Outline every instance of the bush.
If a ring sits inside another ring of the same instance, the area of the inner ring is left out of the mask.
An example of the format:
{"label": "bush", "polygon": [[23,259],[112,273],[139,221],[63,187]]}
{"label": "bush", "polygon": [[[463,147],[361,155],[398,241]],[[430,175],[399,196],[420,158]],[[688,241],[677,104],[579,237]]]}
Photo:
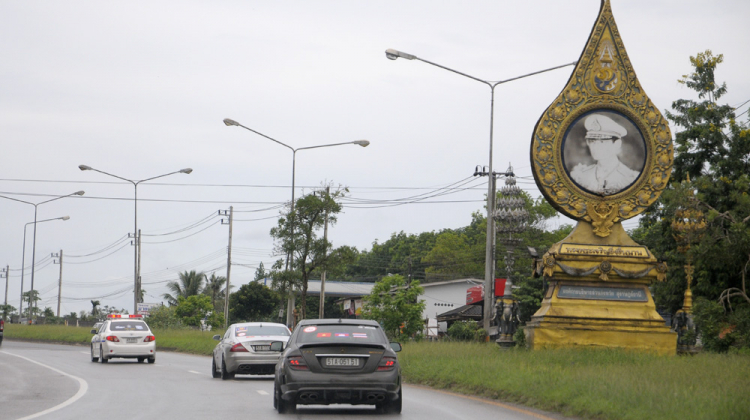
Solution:
{"label": "bush", "polygon": [[694,304],[693,311],[694,321],[701,337],[705,351],[726,352],[730,350],[739,350],[746,349],[750,352],[750,305],[735,306],[733,311],[727,313],[720,303],[702,298],[697,298]]}
{"label": "bush", "polygon": [[470,341],[485,342],[487,334],[476,321],[458,321],[453,323],[447,331],[447,335],[453,340],[460,341]]}

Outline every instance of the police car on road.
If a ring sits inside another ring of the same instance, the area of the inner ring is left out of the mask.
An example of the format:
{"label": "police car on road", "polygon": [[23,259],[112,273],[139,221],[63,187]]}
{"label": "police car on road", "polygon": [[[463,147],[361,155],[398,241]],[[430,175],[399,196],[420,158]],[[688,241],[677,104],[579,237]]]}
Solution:
{"label": "police car on road", "polygon": [[141,315],[132,315],[110,314],[104,322],[96,329],[92,329],[93,336],[91,342],[91,362],[107,363],[111,358],[136,358],[141,364],[145,359],[150,363],[154,363],[156,354],[155,337]]}

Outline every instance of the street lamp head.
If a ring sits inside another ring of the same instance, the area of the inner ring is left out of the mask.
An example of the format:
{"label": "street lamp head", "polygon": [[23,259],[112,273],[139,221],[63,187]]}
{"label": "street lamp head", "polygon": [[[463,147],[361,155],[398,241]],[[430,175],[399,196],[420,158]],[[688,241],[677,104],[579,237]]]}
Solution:
{"label": "street lamp head", "polygon": [[64,216],[60,218],[61,220],[66,221],[70,219],[70,216]]}
{"label": "street lamp head", "polygon": [[189,174],[193,171],[192,168],[186,168],[179,171],[181,173]]}
{"label": "street lamp head", "polygon": [[78,166],[81,171],[90,170],[92,170],[93,169],[89,166],[85,165],[80,165]]}
{"label": "street lamp head", "polygon": [[238,126],[241,125],[237,122],[231,119],[225,118],[223,121],[226,126]]}
{"label": "street lamp head", "polygon": [[358,141],[355,141],[352,143],[360,146],[363,147],[366,147],[371,143],[367,140],[356,140]]}
{"label": "street lamp head", "polygon": [[416,56],[406,53],[393,49],[387,49],[385,53],[387,58],[391,60],[395,60],[400,57],[405,59],[412,60],[417,58]]}

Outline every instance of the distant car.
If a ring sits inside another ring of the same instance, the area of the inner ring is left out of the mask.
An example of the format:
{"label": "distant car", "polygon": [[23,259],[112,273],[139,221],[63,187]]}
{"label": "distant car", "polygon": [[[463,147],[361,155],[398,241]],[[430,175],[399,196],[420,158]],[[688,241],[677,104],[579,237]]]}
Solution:
{"label": "distant car", "polygon": [[[390,343],[380,326],[376,321],[348,319],[319,319],[300,321],[287,345],[276,368],[274,386],[274,407],[281,413],[293,411],[297,404],[373,404],[381,411],[389,413],[400,413],[402,408],[401,372],[396,353],[401,350],[401,345],[395,342]],[[281,350],[281,345],[273,344],[272,350]]]}
{"label": "distant car", "polygon": [[154,363],[156,354],[155,337],[141,315],[131,315],[109,314],[106,321],[102,322],[98,329],[92,328],[93,335],[91,342],[91,362],[107,363],[111,358],[136,358],[140,364],[147,359],[149,363]]}
{"label": "distant car", "polygon": [[212,373],[213,378],[231,379],[237,374],[262,375],[272,375],[276,364],[280,356],[279,351],[271,351],[271,342],[277,342],[286,343],[291,335],[290,330],[285,325],[277,323],[250,322],[230,325],[223,336],[217,335],[212,337],[219,342],[213,350]]}
{"label": "distant car", "polygon": [[4,329],[4,320],[2,319],[0,319],[0,345],[2,344]]}

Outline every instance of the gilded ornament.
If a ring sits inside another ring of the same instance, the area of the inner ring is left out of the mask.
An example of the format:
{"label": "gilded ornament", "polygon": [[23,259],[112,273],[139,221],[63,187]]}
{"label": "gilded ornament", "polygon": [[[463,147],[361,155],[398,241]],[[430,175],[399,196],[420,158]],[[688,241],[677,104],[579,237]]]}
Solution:
{"label": "gilded ornament", "polygon": [[612,266],[610,262],[605,260],[600,263],[599,268],[600,274],[599,279],[603,281],[608,281],[608,275],[611,271],[612,270]]}
{"label": "gilded ornament", "polygon": [[553,130],[548,126],[543,126],[539,131],[539,135],[541,139],[546,140],[551,139],[554,135],[554,130]]}
{"label": "gilded ornament", "polygon": [[552,185],[556,182],[557,178],[556,174],[550,171],[547,171],[544,176],[544,183],[548,185]]}
{"label": "gilded ornament", "polygon": [[661,188],[663,183],[664,183],[664,179],[663,174],[659,173],[657,173],[653,175],[651,179],[651,183],[654,188],[659,189]]}
{"label": "gilded ornament", "polygon": [[633,209],[634,208],[632,204],[628,202],[624,202],[620,207],[619,212],[620,210],[620,216],[623,218],[628,218]]}
{"label": "gilded ornament", "polygon": [[564,110],[562,107],[558,106],[554,108],[553,108],[551,112],[550,113],[551,117],[558,120],[562,119],[564,116]]}
{"label": "gilded ornament", "polygon": [[658,262],[655,267],[657,272],[657,280],[661,282],[665,281],[666,279],[667,267],[667,263],[665,262]]}
{"label": "gilded ornament", "polygon": [[659,115],[655,112],[653,111],[649,111],[646,115],[646,119],[652,124],[656,123],[659,119]]}
{"label": "gilded ornament", "polygon": [[590,207],[588,214],[592,223],[594,234],[601,237],[607,237],[611,232],[611,228],[615,221],[617,214],[613,212],[614,206],[602,201]]}
{"label": "gilded ornament", "polygon": [[541,149],[537,156],[541,163],[542,162],[546,162],[552,158],[552,151],[550,147],[546,146]]}
{"label": "gilded ornament", "polygon": [[566,99],[569,103],[574,104],[580,101],[581,97],[579,92],[576,90],[570,90],[566,92]]}
{"label": "gilded ornament", "polygon": [[639,107],[643,105],[646,101],[646,96],[641,93],[639,93],[633,96],[633,103],[634,105]]}
{"label": "gilded ornament", "polygon": [[543,257],[543,261],[544,267],[543,273],[545,277],[552,277],[554,273],[554,269],[556,265],[555,257],[549,254],[545,254]]}
{"label": "gilded ornament", "polygon": [[671,142],[671,137],[669,132],[663,129],[659,129],[656,133],[655,136],[657,141],[662,144],[667,144]]}
{"label": "gilded ornament", "polygon": [[651,194],[649,191],[644,190],[637,195],[637,198],[640,205],[645,206],[649,205],[650,204]]}
{"label": "gilded ornament", "polygon": [[566,189],[559,189],[561,190],[557,190],[556,195],[558,202],[564,203],[568,201],[570,194]]}
{"label": "gilded ornament", "polygon": [[663,167],[671,166],[672,162],[672,159],[671,154],[667,153],[660,153],[657,158],[658,164]]}

